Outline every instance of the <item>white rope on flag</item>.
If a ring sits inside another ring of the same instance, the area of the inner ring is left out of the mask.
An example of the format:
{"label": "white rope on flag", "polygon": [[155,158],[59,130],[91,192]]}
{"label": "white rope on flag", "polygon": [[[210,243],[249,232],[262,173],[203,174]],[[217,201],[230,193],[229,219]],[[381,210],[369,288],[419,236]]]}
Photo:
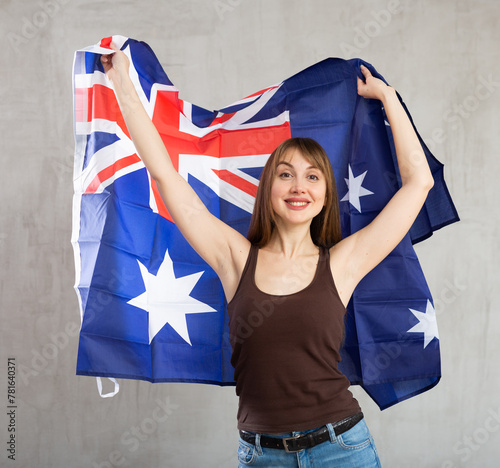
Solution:
{"label": "white rope on flag", "polygon": [[102,381],[101,377],[96,377],[97,387],[98,387],[99,395],[103,398],[107,398],[115,396],[119,391],[120,384],[119,386],[119,384],[115,378],[108,377],[109,380],[114,383],[114,391],[104,394],[102,392],[103,388]]}

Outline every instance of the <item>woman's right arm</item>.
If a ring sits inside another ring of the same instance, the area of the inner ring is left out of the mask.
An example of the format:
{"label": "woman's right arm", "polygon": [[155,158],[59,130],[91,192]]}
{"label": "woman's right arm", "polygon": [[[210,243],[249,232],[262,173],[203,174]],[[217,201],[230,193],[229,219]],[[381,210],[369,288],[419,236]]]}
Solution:
{"label": "woman's right arm", "polygon": [[174,168],[164,144],[159,134],[144,108],[129,77],[129,60],[125,54],[112,46],[115,54],[102,56],[101,61],[107,76],[112,82],[121,111],[130,134],[138,153],[156,184],[164,202],[172,218],[183,235],[196,252],[211,266],[221,279],[228,302],[234,294],[250,248],[250,242],[238,232],[211,214],[188,183]]}

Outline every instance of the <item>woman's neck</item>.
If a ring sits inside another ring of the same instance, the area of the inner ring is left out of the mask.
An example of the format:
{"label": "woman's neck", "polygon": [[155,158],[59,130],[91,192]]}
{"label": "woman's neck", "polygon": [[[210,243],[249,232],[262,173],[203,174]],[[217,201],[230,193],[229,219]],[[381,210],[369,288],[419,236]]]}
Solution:
{"label": "woman's neck", "polygon": [[318,248],[313,242],[311,237],[309,228],[306,230],[302,229],[288,230],[284,231],[276,228],[274,229],[270,242],[264,246],[264,249],[278,253],[280,253],[287,258],[291,258],[303,255],[308,255],[317,252]]}

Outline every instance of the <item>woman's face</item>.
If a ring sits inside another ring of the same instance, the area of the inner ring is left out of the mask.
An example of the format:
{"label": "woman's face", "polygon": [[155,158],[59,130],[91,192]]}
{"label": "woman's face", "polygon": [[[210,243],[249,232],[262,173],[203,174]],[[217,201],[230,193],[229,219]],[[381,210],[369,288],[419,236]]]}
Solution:
{"label": "woman's face", "polygon": [[315,216],[319,214],[325,204],[326,190],[326,180],[324,174],[303,157],[299,150],[291,149],[277,167],[277,171],[271,187],[271,202],[278,222],[283,222],[287,224],[294,224],[310,223]]}

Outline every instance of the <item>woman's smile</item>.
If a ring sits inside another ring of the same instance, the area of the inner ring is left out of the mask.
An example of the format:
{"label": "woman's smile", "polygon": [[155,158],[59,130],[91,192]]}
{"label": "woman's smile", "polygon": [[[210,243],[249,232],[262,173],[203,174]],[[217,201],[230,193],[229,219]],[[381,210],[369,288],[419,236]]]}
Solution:
{"label": "woman's smile", "polygon": [[290,209],[299,210],[306,208],[309,205],[310,201],[302,198],[290,198],[285,200],[286,204],[289,205]]}

